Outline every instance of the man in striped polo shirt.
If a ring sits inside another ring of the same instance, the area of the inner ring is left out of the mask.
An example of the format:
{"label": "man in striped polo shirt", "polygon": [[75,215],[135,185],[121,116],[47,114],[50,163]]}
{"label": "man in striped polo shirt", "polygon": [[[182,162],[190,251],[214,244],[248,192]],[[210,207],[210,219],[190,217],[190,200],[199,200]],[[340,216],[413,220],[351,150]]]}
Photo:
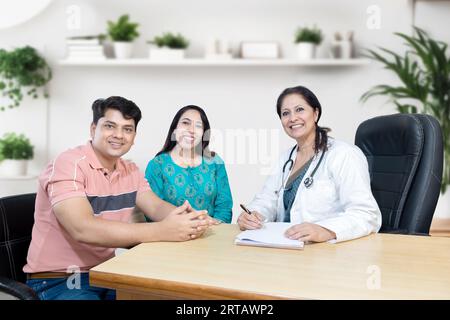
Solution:
{"label": "man in striped polo shirt", "polygon": [[[141,111],[133,102],[122,97],[114,96],[106,99],[98,99],[93,104],[93,121],[90,127],[91,140],[86,144],[63,152],[51,162],[40,176],[35,207],[35,221],[26,264],[23,269],[28,275],[27,284],[35,290],[41,299],[115,299],[115,291],[89,286],[88,270],[93,267],[113,257],[115,248],[132,246],[140,243],[156,241],[183,241],[197,238],[213,223],[205,211],[194,211],[188,202],[177,208],[157,197],[151,190],[143,174],[134,163],[122,160],[121,157],[129,151],[135,139],[137,125],[141,118]],[[136,205],[154,223],[130,223],[131,215]],[[79,276],[78,281],[72,281],[75,276]],[[79,274],[71,275],[78,270]]]}

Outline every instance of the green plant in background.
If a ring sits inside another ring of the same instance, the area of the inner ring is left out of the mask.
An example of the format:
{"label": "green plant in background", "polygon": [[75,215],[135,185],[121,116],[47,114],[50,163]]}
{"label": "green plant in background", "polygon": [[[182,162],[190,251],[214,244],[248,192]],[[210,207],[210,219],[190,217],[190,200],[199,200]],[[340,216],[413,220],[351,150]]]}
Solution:
{"label": "green plant in background", "polygon": [[305,42],[309,42],[318,45],[322,42],[323,38],[322,31],[315,26],[313,28],[303,27],[297,29],[295,36],[295,43]]}
{"label": "green plant in background", "polygon": [[382,95],[389,97],[390,101],[394,103],[400,113],[423,113],[432,115],[439,121],[443,132],[444,154],[444,168],[441,192],[445,191],[450,182],[450,56],[446,54],[447,44],[443,42],[434,40],[423,30],[415,27],[413,36],[409,36],[402,33],[394,33],[405,40],[408,49],[402,56],[385,48],[379,48],[385,55],[369,49],[367,56],[382,63],[385,69],[393,71],[402,83],[398,86],[382,85],[377,85],[362,95],[361,101],[366,102],[371,96]]}
{"label": "green plant in background", "polygon": [[0,161],[5,159],[18,160],[23,160],[32,159],[34,154],[33,150],[33,146],[30,142],[28,138],[27,138],[22,134],[18,135],[14,133],[10,132],[4,134],[3,138],[0,139]]}
{"label": "green plant in background", "polygon": [[184,49],[188,47],[189,45],[189,41],[180,34],[179,33],[176,35],[169,32],[168,33],[164,33],[162,36],[158,36],[154,37],[153,41],[148,41],[148,43],[150,43],[154,44],[159,47],[167,47],[173,49]]}
{"label": "green plant in background", "polygon": [[119,42],[131,42],[139,36],[137,29],[139,25],[138,23],[131,23],[129,20],[129,15],[123,15],[119,17],[117,22],[108,21],[108,34],[110,38],[114,41]]}
{"label": "green plant in background", "polygon": [[[17,48],[11,51],[0,49],[0,91],[4,97],[8,98],[10,102],[7,107],[11,108],[18,107],[23,99],[24,95],[23,91],[27,86],[27,94],[34,98],[38,98],[38,88],[45,86],[49,82],[52,77],[51,70],[44,58],[32,47],[26,46],[21,48]],[[1,111],[5,111],[5,106],[0,106]],[[44,96],[48,98],[48,93],[44,91]]]}

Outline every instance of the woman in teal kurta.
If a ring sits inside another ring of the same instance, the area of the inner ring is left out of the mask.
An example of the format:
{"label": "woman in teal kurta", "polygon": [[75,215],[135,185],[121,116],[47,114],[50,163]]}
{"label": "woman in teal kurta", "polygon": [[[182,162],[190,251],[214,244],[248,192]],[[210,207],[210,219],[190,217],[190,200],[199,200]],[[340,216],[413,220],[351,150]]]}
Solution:
{"label": "woman in teal kurta", "polygon": [[219,156],[208,150],[210,125],[205,113],[200,107],[190,105],[179,110],[172,121],[164,147],[148,164],[145,175],[152,189],[160,198],[178,207],[188,200],[192,207],[197,210],[207,210],[209,215],[220,222],[230,223],[232,218],[232,198],[226,170],[223,160]]}

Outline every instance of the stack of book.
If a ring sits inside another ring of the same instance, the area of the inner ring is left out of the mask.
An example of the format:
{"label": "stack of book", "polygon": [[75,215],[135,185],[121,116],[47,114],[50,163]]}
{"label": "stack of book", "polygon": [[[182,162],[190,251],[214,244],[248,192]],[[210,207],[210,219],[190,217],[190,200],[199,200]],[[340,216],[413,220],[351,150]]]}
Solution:
{"label": "stack of book", "polygon": [[71,60],[102,60],[106,59],[103,49],[103,45],[101,44],[101,40],[97,37],[74,37],[66,39],[67,51],[66,59]]}

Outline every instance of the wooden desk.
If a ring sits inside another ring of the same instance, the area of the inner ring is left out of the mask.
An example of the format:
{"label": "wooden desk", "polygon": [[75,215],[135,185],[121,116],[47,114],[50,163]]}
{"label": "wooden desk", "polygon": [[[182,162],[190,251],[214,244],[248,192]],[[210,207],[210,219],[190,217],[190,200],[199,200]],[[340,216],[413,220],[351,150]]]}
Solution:
{"label": "wooden desk", "polygon": [[179,243],[162,242],[142,244],[90,270],[90,281],[92,285],[116,289],[118,299],[450,299],[450,238],[409,236],[401,235],[375,234],[356,240],[335,244],[322,243],[306,245],[303,251],[239,246],[234,245],[234,238],[239,232],[237,225],[223,225],[212,227],[203,238],[192,241]]}

